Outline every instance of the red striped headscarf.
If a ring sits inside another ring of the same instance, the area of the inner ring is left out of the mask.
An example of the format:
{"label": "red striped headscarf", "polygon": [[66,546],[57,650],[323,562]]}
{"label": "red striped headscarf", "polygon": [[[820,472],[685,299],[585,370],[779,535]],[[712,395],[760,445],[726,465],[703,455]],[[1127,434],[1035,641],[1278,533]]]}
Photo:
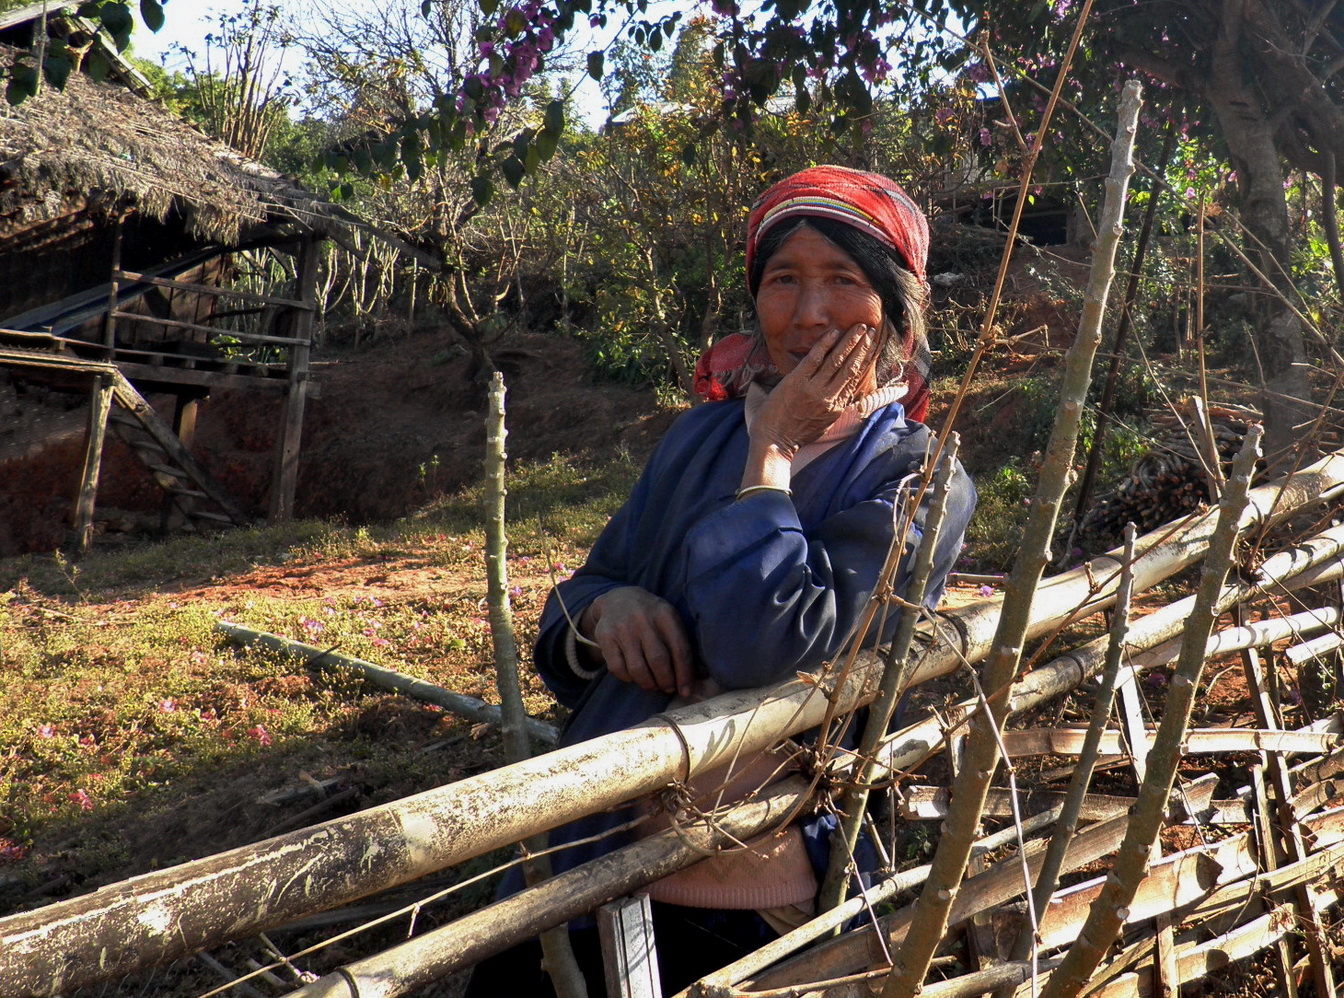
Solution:
{"label": "red striped headscarf", "polygon": [[[747,223],[746,268],[750,276],[762,237],[780,222],[793,217],[824,217],[847,224],[872,237],[895,252],[906,269],[913,273],[927,292],[926,265],[930,234],[925,216],[900,186],[880,175],[838,166],[818,166],[796,173],[767,189],[754,203]],[[754,363],[765,363],[755,339],[742,334],[732,334],[716,342],[700,359],[696,367],[695,391],[709,401],[734,397],[746,389],[737,375]],[[905,329],[900,332],[911,340],[903,345],[909,361],[903,374],[909,389],[903,401],[909,417],[923,422],[928,406],[928,345],[913,342],[914,337]]]}

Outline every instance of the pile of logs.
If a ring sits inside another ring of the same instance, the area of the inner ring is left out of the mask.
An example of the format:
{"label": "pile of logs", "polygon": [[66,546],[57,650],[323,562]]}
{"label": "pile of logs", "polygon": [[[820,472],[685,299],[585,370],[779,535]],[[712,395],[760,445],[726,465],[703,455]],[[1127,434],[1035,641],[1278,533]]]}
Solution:
{"label": "pile of logs", "polygon": [[[1079,534],[1086,550],[1104,550],[1118,543],[1125,524],[1131,522],[1144,531],[1177,519],[1209,502],[1212,478],[1225,477],[1234,456],[1240,448],[1248,426],[1261,418],[1255,410],[1226,403],[1211,404],[1206,408],[1207,421],[1201,419],[1198,399],[1186,398],[1173,409],[1165,407],[1148,414],[1146,422],[1153,427],[1153,439],[1147,451],[1135,461],[1126,477],[1108,492],[1098,496],[1081,523]],[[1205,440],[1211,438],[1218,453],[1218,471],[1210,467]]]}

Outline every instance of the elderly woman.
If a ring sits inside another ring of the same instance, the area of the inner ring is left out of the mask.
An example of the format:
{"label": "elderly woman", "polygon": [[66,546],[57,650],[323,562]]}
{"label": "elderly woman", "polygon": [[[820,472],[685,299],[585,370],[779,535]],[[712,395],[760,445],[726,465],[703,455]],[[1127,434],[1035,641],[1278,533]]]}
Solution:
{"label": "elderly woman", "polygon": [[[560,701],[574,710],[562,742],[569,744],[629,726],[677,704],[725,690],[767,685],[819,666],[842,651],[871,594],[893,536],[893,506],[932,452],[933,436],[922,423],[928,399],[923,311],[928,230],[924,216],[899,186],[876,174],[825,165],[800,172],[771,187],[753,206],[747,228],[747,281],[755,302],[756,329],[721,340],[699,365],[697,386],[712,402],[683,414],[660,443],[628,501],[597,538],[587,564],[550,594],[534,654],[540,674]],[[651,887],[663,979],[669,993],[757,946],[811,909],[832,820],[821,816],[759,847],[707,861]],[[976,499],[966,474],[958,470],[935,557],[935,578],[926,602],[936,605]],[[482,965],[472,991],[483,994],[488,978],[519,993],[547,993],[544,983],[494,977],[522,972],[518,953]],[[591,837],[630,819],[628,813],[596,816],[556,831],[557,844]],[[557,853],[556,869],[565,869],[621,844],[617,836]],[[576,931],[581,963],[594,943]],[[922,510],[905,550],[916,547]],[[757,771],[778,769],[769,759]]]}

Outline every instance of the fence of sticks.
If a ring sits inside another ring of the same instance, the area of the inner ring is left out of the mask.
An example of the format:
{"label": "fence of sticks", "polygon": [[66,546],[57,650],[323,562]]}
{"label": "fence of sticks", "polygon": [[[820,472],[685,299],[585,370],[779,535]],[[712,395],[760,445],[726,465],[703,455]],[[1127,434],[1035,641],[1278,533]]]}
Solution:
{"label": "fence of sticks", "polygon": [[[0,995],[62,994],[350,904],[536,836],[582,816],[651,799],[672,815],[672,826],[293,990],[305,998],[385,998],[411,994],[490,955],[607,905],[614,925],[639,908],[624,902],[656,879],[783,826],[806,808],[834,807],[839,823],[815,918],[676,996],[755,996],[1172,995],[1233,962],[1264,953],[1282,995],[1308,980],[1320,998],[1336,995],[1330,927],[1340,895],[1333,872],[1344,857],[1344,715],[1306,716],[1299,675],[1339,667],[1344,526],[1332,521],[1344,491],[1344,450],[1255,484],[1261,430],[1248,418],[1233,460],[1212,431],[1193,435],[1218,504],[1193,511],[1072,570],[1041,579],[1072,463],[1120,226],[1139,99],[1127,87],[1083,324],[1066,361],[1060,408],[1018,560],[1002,594],[934,615],[920,608],[956,435],[929,462],[930,513],[903,600],[893,596],[894,552],[863,626],[896,613],[895,640],[878,654],[854,648],[818,673],[672,710],[640,725],[396,801],[0,920]],[[796,746],[801,771],[719,807],[688,799],[684,788],[782,743]],[[955,674],[968,692],[912,719],[892,720],[907,691]],[[1229,669],[1246,682],[1238,709],[1194,723],[1197,701]],[[882,856],[878,880],[855,892],[851,850],[864,825]],[[639,995],[638,954],[626,950],[611,994]],[[1155,587],[1199,567],[1192,594],[1162,603]],[[1071,627],[1107,612],[1107,632],[1083,641]],[[931,860],[907,857],[912,828],[933,845]],[[836,732],[863,716],[856,749],[842,750]],[[510,711],[505,733],[525,739],[526,719]],[[1061,723],[1065,705],[1089,716],[1082,726]],[[639,942],[637,932],[612,933],[614,950]],[[496,453],[502,468],[502,396]]]}

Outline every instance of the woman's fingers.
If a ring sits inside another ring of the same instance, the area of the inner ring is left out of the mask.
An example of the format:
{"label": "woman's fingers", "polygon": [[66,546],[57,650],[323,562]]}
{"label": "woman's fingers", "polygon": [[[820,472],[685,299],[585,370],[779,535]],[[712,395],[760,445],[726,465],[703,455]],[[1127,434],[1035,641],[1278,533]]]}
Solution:
{"label": "woman's fingers", "polygon": [[670,605],[652,594],[633,586],[604,595],[601,616],[593,634],[609,672],[618,679],[635,684],[647,691],[659,690],[671,694],[689,695],[694,670],[689,641],[679,617]]}

